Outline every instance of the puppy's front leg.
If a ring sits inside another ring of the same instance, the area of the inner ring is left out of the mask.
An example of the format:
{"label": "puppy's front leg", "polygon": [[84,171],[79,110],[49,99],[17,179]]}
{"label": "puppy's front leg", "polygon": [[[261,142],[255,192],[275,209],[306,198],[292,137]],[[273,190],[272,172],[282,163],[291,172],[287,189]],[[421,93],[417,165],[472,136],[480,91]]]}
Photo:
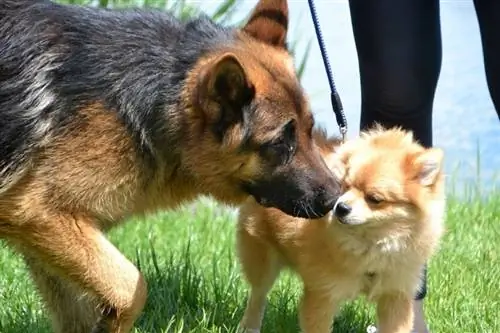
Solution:
{"label": "puppy's front leg", "polygon": [[300,325],[302,333],[330,333],[332,328],[335,313],[338,307],[338,303],[332,296],[330,292],[323,289],[312,289],[306,287],[301,301],[300,310]]}
{"label": "puppy's front leg", "polygon": [[413,323],[413,304],[411,295],[406,295],[401,292],[394,292],[394,293],[382,295],[377,301],[378,332],[383,333],[407,333],[411,331]]}
{"label": "puppy's front leg", "polygon": [[267,301],[267,296],[279,274],[281,266],[276,254],[270,246],[257,238],[249,234],[244,228],[240,227],[237,231],[237,243],[238,255],[244,276],[250,286],[250,291],[244,315],[240,323],[239,331],[247,333],[259,333]]}

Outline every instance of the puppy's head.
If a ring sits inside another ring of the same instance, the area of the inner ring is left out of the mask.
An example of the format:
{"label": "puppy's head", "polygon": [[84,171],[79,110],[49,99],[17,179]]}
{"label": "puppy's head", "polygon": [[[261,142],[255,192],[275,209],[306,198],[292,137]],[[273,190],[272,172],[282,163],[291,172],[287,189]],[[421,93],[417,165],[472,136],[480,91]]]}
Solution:
{"label": "puppy's head", "polygon": [[229,203],[239,203],[250,194],[262,205],[278,208],[287,214],[300,217],[315,218],[323,216],[332,209],[340,191],[340,184],[324,163],[312,138],[314,120],[306,97],[297,77],[291,56],[285,47],[288,21],[287,1],[281,0],[260,0],[246,25],[236,32],[236,41],[234,45],[214,51],[201,61],[191,74],[191,84],[188,97],[192,106],[189,124],[190,142],[184,162],[197,177],[203,190],[219,200]]}
{"label": "puppy's head", "polygon": [[339,149],[338,153],[345,166],[344,183],[343,193],[336,203],[333,212],[336,218],[340,223],[348,225],[370,225],[375,226],[390,223],[416,223],[436,214],[440,214],[443,207],[444,197],[442,167],[443,154],[441,150],[436,148],[426,149],[414,141],[411,133],[398,129],[383,130],[380,126],[362,134],[360,138],[346,144]]}

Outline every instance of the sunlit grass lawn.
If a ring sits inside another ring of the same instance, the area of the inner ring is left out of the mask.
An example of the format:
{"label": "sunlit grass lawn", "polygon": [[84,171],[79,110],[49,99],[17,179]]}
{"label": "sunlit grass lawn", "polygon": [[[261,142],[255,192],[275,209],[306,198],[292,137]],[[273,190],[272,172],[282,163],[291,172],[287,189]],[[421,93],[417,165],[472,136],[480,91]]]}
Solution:
{"label": "sunlit grass lawn", "polygon": [[[234,253],[235,212],[224,209],[204,200],[197,205],[174,212],[158,214],[147,219],[130,223],[111,232],[110,238],[128,257],[138,264],[147,277],[149,285],[149,300],[144,313],[136,325],[136,332],[234,332],[243,310],[246,297],[245,288]],[[500,333],[500,192],[480,200],[475,198],[457,200],[451,197],[448,206],[447,233],[439,255],[430,263],[430,279],[426,310],[433,332]],[[0,247],[0,333],[50,332],[49,323],[21,261],[7,249]],[[300,286],[296,278],[285,273],[273,290],[265,318],[264,332],[298,332],[296,309]],[[333,332],[365,332],[366,326],[374,321],[372,307],[360,301],[345,305]]]}

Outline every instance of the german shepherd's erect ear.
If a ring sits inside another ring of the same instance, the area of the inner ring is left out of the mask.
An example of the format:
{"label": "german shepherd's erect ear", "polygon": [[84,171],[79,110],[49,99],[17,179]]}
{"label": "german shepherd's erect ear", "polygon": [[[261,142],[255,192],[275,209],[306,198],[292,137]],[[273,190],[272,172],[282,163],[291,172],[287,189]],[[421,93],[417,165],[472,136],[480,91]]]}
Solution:
{"label": "german shepherd's erect ear", "polygon": [[254,96],[255,92],[253,85],[249,82],[248,77],[242,65],[235,55],[231,53],[225,53],[205,66],[202,70],[199,77],[198,94],[198,103],[205,111],[210,123],[214,124],[215,128],[212,128],[220,140],[229,126],[237,122],[242,121],[242,110],[243,106],[249,104]]}
{"label": "german shepherd's erect ear", "polygon": [[288,26],[288,5],[286,0],[263,0],[257,4],[243,30],[244,31],[253,37],[268,44],[278,47],[286,48],[286,42]]}

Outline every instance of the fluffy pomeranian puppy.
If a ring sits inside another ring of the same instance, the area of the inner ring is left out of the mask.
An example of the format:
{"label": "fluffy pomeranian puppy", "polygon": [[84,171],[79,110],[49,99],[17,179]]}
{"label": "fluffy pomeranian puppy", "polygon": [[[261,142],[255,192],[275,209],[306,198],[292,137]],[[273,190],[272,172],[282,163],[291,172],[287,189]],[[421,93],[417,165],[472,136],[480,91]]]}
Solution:
{"label": "fluffy pomeranian puppy", "polygon": [[343,180],[343,191],[334,208],[328,215],[320,219],[305,219],[288,216],[276,209],[262,207],[251,198],[240,208],[237,235],[238,255],[244,276],[250,287],[248,302],[240,327],[243,332],[259,332],[269,291],[283,268],[289,268],[299,276],[304,284],[299,310],[301,331],[305,333],[330,333],[337,310],[343,302],[363,295],[377,306],[378,331],[384,333],[407,333],[411,331],[413,319],[412,299],[419,285],[422,266],[436,253],[444,228],[445,196],[442,149],[426,148],[416,142],[411,133],[398,128],[387,129],[377,126],[356,138],[341,145],[327,138],[324,133],[314,133],[329,169]]}

